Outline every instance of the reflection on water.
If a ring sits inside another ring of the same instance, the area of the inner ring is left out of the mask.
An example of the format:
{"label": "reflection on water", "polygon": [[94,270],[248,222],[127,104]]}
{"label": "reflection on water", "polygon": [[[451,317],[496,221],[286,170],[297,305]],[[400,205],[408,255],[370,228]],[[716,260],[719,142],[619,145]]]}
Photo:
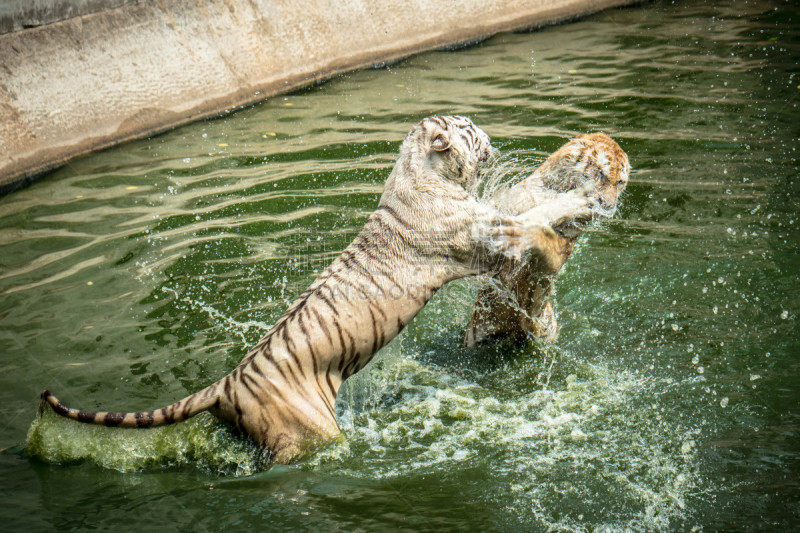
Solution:
{"label": "reflection on water", "polygon": [[[502,35],[472,49],[424,54],[383,69],[356,72],[323,85],[75,161],[25,190],[0,198],[0,359],[4,428],[0,442],[5,524],[51,528],[126,528],[132,520],[158,527],[167,514],[179,530],[269,525],[288,528],[587,530],[789,529],[800,520],[797,315],[800,311],[797,159],[798,9],[787,4],[731,2],[716,6],[657,2],[534,33]],[[36,419],[36,395],[48,386],[69,404],[87,408],[152,409],[194,392],[231,370],[291,302],[348,243],[374,208],[401,141],[415,120],[432,113],[468,114],[505,154],[498,174],[528,171],[575,133],[605,130],[629,153],[634,171],[616,218],[586,233],[556,284],[562,330],[556,346],[494,345],[471,351],[459,346],[479,282],[461,281],[440,292],[403,334],[343,388],[336,408],[345,436],[298,465],[265,469],[259,451],[207,414],[173,427],[137,432],[78,425],[49,414]]]}

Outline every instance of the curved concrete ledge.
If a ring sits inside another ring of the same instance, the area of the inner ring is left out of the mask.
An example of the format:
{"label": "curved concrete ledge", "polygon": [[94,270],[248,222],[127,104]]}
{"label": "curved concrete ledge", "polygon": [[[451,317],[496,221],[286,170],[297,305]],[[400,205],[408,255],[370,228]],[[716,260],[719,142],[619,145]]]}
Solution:
{"label": "curved concrete ledge", "polygon": [[117,8],[0,35],[0,189],[12,186],[81,154],[134,138],[150,135],[240,105],[251,103],[346,71],[396,59],[422,51],[479,40],[499,32],[543,26],[612,7],[633,3],[637,0],[511,0],[489,3],[478,0],[455,0],[444,7],[441,2],[385,0],[318,0],[306,9],[289,0],[162,0],[124,3]]}

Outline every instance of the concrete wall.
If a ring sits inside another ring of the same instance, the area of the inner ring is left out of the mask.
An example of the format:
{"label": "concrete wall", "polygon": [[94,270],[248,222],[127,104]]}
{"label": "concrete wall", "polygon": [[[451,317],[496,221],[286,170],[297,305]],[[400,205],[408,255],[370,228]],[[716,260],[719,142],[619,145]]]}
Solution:
{"label": "concrete wall", "polygon": [[0,0],[0,34],[40,26],[106,10],[115,9],[125,4],[135,2],[139,0]]}
{"label": "concrete wall", "polygon": [[[80,154],[158,132],[238,105],[250,103],[342,72],[426,50],[481,39],[501,31],[535,27],[611,7],[632,3],[636,0],[508,0],[501,2],[458,0],[434,2],[427,0],[314,0],[306,3],[288,0],[156,0],[144,2],[118,2],[117,7],[0,35],[0,188],[24,180]],[[50,4],[73,3],[91,9],[92,0],[50,0]]]}

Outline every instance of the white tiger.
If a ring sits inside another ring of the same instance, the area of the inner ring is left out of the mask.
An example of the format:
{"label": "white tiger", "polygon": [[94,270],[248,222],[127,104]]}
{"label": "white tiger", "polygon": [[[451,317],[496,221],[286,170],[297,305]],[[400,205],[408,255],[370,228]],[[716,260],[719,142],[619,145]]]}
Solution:
{"label": "white tiger", "polygon": [[438,289],[451,280],[495,270],[506,255],[518,256],[529,248],[544,254],[558,242],[552,227],[575,217],[589,217],[593,201],[587,190],[574,191],[515,217],[501,217],[493,207],[479,202],[467,192],[479,177],[479,166],[491,155],[490,138],[466,117],[430,117],[416,124],[404,141],[378,205],[356,238],[290,307],[231,373],[208,387],[169,406],[149,412],[90,412],[67,408],[47,390],[41,396],[59,414],[82,422],[124,427],[152,427],[180,421],[208,409],[267,448],[276,462],[288,462],[339,433],[333,405],[342,382],[365,366],[376,352],[402,330]]}

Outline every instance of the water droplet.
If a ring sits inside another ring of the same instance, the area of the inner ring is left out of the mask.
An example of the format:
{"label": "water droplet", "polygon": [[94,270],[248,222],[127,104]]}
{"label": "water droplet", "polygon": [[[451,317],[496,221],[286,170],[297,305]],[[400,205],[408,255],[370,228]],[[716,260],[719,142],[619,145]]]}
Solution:
{"label": "water droplet", "polygon": [[783,310],[780,316],[781,318],[781,319],[785,320],[788,319],[789,314],[787,310]]}
{"label": "water droplet", "polygon": [[725,408],[728,406],[729,402],[729,398],[726,396],[727,397],[723,397],[720,402],[720,406],[723,408]]}

